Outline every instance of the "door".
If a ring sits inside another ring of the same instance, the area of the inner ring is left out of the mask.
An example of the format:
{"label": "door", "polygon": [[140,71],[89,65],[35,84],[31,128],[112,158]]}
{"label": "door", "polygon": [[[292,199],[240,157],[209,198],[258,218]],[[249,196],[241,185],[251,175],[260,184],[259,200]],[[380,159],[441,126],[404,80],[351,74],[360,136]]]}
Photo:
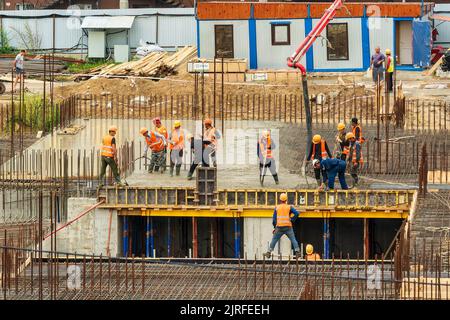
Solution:
{"label": "door", "polygon": [[412,21],[397,21],[398,33],[397,31],[398,39],[398,54],[397,52],[398,58],[398,64],[409,65],[413,64],[413,58],[412,35]]}
{"label": "door", "polygon": [[234,58],[233,35],[233,25],[215,25],[215,53],[216,57]]}

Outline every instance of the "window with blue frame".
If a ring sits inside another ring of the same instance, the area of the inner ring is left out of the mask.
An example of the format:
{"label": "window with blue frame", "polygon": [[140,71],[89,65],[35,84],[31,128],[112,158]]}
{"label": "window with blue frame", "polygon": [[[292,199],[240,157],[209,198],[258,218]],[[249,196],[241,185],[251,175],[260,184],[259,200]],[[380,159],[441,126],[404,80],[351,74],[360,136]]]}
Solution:
{"label": "window with blue frame", "polygon": [[327,60],[349,60],[348,39],[348,23],[334,23],[327,25],[326,35],[327,37]]}

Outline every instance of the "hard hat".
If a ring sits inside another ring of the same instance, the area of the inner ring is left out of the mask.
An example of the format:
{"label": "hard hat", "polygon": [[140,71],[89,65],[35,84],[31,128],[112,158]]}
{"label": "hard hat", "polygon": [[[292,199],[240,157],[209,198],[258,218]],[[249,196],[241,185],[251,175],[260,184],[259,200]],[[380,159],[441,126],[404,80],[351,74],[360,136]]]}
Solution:
{"label": "hard hat", "polygon": [[161,119],[159,117],[155,117],[153,120],[153,122],[154,124],[159,123],[161,123]]}
{"label": "hard hat", "polygon": [[391,54],[391,50],[390,49],[386,49],[385,52],[385,54],[390,55]]}
{"label": "hard hat", "polygon": [[318,135],[314,135],[312,141],[315,145],[316,144],[320,143],[321,139],[321,136],[317,134]]}
{"label": "hard hat", "polygon": [[338,130],[342,130],[346,128],[344,127],[346,127],[344,123],[339,123],[337,127]]}
{"label": "hard hat", "polygon": [[288,198],[286,193],[282,193],[279,198],[281,202],[282,201],[287,201]]}
{"label": "hard hat", "polygon": [[262,130],[262,134],[264,137],[268,137],[270,133],[270,131],[268,130],[264,130],[263,132]]}
{"label": "hard hat", "polygon": [[148,130],[146,127],[142,127],[140,130],[140,134],[144,134],[149,131]]}
{"label": "hard hat", "polygon": [[117,132],[118,128],[117,127],[113,125],[114,126],[110,126],[109,129],[109,131]]}
{"label": "hard hat", "polygon": [[176,128],[181,126],[181,121],[178,120],[174,122],[174,127]]}
{"label": "hard hat", "polygon": [[307,244],[306,249],[306,254],[310,255],[311,254],[313,253],[314,249],[312,245],[311,244]]}
{"label": "hard hat", "polygon": [[318,159],[314,159],[312,163],[314,167],[318,165],[319,163],[320,165],[320,161]]}
{"label": "hard hat", "polygon": [[207,124],[212,125],[212,120],[208,118],[204,120],[204,121],[205,126]]}
{"label": "hard hat", "polygon": [[348,132],[346,135],[345,139],[346,137],[346,141],[347,140],[354,138],[355,138],[355,136],[352,132]]}
{"label": "hard hat", "polygon": [[357,124],[358,123],[358,119],[355,117],[351,119],[351,122]]}

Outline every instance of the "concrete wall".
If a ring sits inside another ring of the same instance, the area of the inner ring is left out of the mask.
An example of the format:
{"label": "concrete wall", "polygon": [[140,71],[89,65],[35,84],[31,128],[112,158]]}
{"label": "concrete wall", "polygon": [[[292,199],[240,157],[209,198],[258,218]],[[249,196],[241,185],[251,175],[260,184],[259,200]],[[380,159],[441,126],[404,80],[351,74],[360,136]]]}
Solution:
{"label": "concrete wall", "polygon": [[[68,252],[80,254],[84,254],[107,255],[108,237],[108,233],[110,217],[110,211],[105,209],[95,209],[81,218],[57,233],[57,251]],[[97,199],[87,198],[70,198],[68,201],[68,221],[71,221],[84,211],[97,202]],[[111,225],[109,247],[111,256],[117,256],[118,252],[118,221],[117,212],[113,210],[111,220]],[[44,250],[50,250],[50,237],[43,244]]]}
{"label": "concrete wall", "polygon": [[[381,18],[376,17],[372,18],[368,18],[369,33],[370,45],[370,54],[373,55],[375,47],[379,46],[382,52],[384,53],[385,49],[390,48],[388,49],[394,50],[394,32],[393,34],[394,26],[394,22],[392,18]],[[394,51],[392,55],[395,55]]]}
{"label": "concrete wall", "polygon": [[[271,36],[271,24],[272,20],[257,20],[256,23],[257,45],[257,55],[258,68],[274,68],[287,69],[286,60],[296,49],[301,42],[305,37],[305,27],[303,19],[296,19],[294,20],[276,20],[277,22],[286,21],[290,22],[290,33],[291,45],[279,45],[273,46]],[[301,60],[303,64],[306,64],[306,59],[304,56]]]}
{"label": "concrete wall", "polygon": [[215,25],[233,25],[234,56],[234,58],[238,58],[245,59],[249,60],[249,28],[247,20],[223,20],[219,21],[199,21],[199,25],[200,29],[199,35],[201,40],[200,43],[200,56],[203,58],[213,58],[215,50]]}
{"label": "concrete wall", "polygon": [[[335,60],[329,61],[327,58],[327,45],[326,41],[319,38],[316,40],[313,46],[314,58],[314,69],[332,69],[363,68],[362,55],[362,49],[361,18],[355,18],[347,19],[335,18],[332,23],[348,23],[348,44],[349,60]],[[313,19],[312,26],[314,28],[320,20],[318,19]],[[321,34],[326,39],[326,27]]]}
{"label": "concrete wall", "polygon": [[[434,20],[434,25],[437,29],[439,33],[437,40],[434,44],[439,44],[449,49],[450,45],[450,22],[445,22],[438,20]],[[434,9],[435,15],[450,17],[450,4],[436,4]]]}
{"label": "concrete wall", "polygon": [[[263,259],[262,254],[268,250],[272,237],[273,226],[272,225],[272,218],[244,218],[243,243],[243,252],[247,254],[247,259],[254,259],[256,254],[257,259]],[[285,236],[283,236],[273,252],[276,256],[281,253],[285,258],[290,254],[292,258],[293,253],[289,239]]]}

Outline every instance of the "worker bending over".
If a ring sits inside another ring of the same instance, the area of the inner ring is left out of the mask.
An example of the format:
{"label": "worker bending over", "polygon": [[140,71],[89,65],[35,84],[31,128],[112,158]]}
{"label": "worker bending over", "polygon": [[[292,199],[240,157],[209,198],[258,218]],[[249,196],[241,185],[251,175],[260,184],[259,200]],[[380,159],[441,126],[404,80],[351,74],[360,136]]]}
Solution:
{"label": "worker bending over", "polygon": [[342,160],[345,160],[349,150],[348,147],[348,143],[345,138],[346,134],[345,127],[346,127],[344,123],[339,123],[337,127],[338,133],[335,138],[335,154],[336,158],[338,158]]}
{"label": "worker bending over", "polygon": [[[331,158],[332,156],[327,143],[319,134],[313,136],[309,154],[307,158],[308,161],[312,161],[316,159],[320,162],[322,159]],[[319,187],[323,186],[322,185],[320,164],[314,167],[314,171],[316,180]],[[326,177],[323,177],[324,182],[326,179]]]}
{"label": "worker bending over", "polygon": [[319,254],[315,253],[314,254],[314,249],[312,245],[311,244],[307,244],[306,249],[306,253],[305,260],[310,261],[317,261],[321,259]]}
{"label": "worker bending over", "polygon": [[170,158],[170,176],[173,176],[174,167],[176,166],[176,175],[179,176],[181,168],[183,155],[184,145],[184,131],[181,127],[181,121],[175,121],[174,128],[170,134],[169,140]]}
{"label": "worker bending over", "polygon": [[149,167],[147,172],[152,173],[154,169],[157,173],[161,166],[161,173],[165,172],[163,168],[165,164],[165,156],[164,151],[165,153],[166,142],[165,137],[157,132],[153,131],[149,131],[144,127],[140,129],[140,133],[142,134],[145,139],[146,145],[145,144],[144,154],[146,155],[149,147],[151,151],[151,159]]}
{"label": "worker bending over", "polygon": [[326,171],[327,178],[328,182],[328,189],[333,191],[336,175],[338,175],[339,181],[342,189],[346,190],[348,187],[345,179],[346,163],[344,160],[327,158],[320,162],[322,169]]}
{"label": "worker bending over", "polygon": [[352,188],[357,186],[359,181],[358,178],[358,172],[363,163],[363,158],[361,144],[360,142],[356,140],[355,136],[352,132],[348,132],[345,138],[349,141],[350,145],[350,150],[349,154],[348,161],[351,166],[350,169],[350,173],[353,179],[353,184]]}
{"label": "worker bending over", "polygon": [[292,223],[296,220],[299,215],[298,211],[294,207],[287,204],[287,193],[282,193],[279,198],[281,202],[275,209],[273,215],[273,225],[275,229],[273,233],[273,237],[269,247],[269,251],[262,255],[266,256],[264,257],[270,258],[275,246],[282,236],[285,235],[289,238],[294,249],[295,255],[298,256],[300,255],[300,251],[299,246],[297,241],[292,227]]}
{"label": "worker bending over", "polygon": [[102,141],[101,156],[101,167],[99,181],[100,179],[99,188],[104,187],[104,178],[106,174],[106,169],[108,165],[111,169],[115,180],[115,184],[119,186],[124,186],[121,182],[120,177],[118,170],[117,163],[117,152],[115,135],[116,135],[118,128],[115,126],[111,126],[109,129],[109,134],[103,137]]}
{"label": "worker bending over", "polygon": [[[168,139],[168,132],[165,126],[162,125],[161,120],[159,117],[157,117],[153,119],[153,123],[155,126],[155,131],[164,137],[165,141],[165,143]],[[160,160],[161,173],[165,173],[164,172],[166,168],[166,157],[167,153],[166,146],[165,144],[163,151],[163,154],[160,156],[162,157]]]}
{"label": "worker bending over", "polygon": [[258,155],[259,159],[260,179],[261,186],[263,186],[264,178],[267,169],[268,167],[273,177],[276,184],[279,184],[279,180],[277,175],[275,159],[273,157],[273,151],[276,147],[276,146],[271,136],[270,130],[264,130],[258,141],[257,148]]}

